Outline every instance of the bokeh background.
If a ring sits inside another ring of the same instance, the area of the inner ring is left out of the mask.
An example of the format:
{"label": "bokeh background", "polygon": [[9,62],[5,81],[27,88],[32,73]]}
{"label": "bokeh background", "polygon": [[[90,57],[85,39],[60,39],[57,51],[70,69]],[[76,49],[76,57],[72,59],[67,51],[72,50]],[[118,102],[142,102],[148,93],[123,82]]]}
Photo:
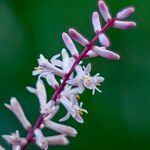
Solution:
{"label": "bokeh background", "polygon": [[[150,0],[145,0],[141,1],[137,0],[132,1],[128,0],[107,0],[110,6],[113,14],[125,6],[132,5],[136,6],[136,12],[131,18],[136,21],[138,25],[135,29],[127,31],[123,31],[112,29],[107,32],[111,40],[113,49],[120,53],[121,57],[121,61],[109,61],[102,58],[91,59],[93,66],[93,74],[99,72],[106,78],[102,86],[103,93],[92,96],[90,91],[86,91],[81,97],[85,105],[84,106],[90,113],[84,116],[85,124],[81,125],[77,123],[72,119],[66,122],[78,129],[79,135],[74,139],[70,139],[71,143],[68,147],[51,147],[52,150],[77,150],[81,149],[88,150],[150,150],[150,78],[150,52],[149,48],[150,20]],[[68,30],[70,27],[74,27],[91,39],[94,34],[91,23],[91,15],[93,11],[97,10],[97,0],[58,0],[28,0],[24,1],[16,0],[0,0],[0,135],[4,134],[8,134],[17,129],[20,130],[22,136],[26,135],[20,124],[11,112],[4,108],[3,103],[8,103],[11,96],[17,97],[23,106],[29,119],[33,124],[39,114],[38,109],[38,102],[35,96],[27,92],[25,88],[28,85],[35,85],[36,78],[31,75],[32,70],[37,64],[36,60],[41,53],[49,58],[55,54],[59,53],[64,45],[61,39],[61,33]],[[1,137],[0,142],[7,149],[11,149]],[[57,120],[65,114],[64,110],[62,110]],[[47,89],[49,97],[54,90]],[[50,135],[55,134],[47,130],[45,134]],[[29,149],[39,149],[30,145]],[[78,47],[81,51],[82,47]]]}

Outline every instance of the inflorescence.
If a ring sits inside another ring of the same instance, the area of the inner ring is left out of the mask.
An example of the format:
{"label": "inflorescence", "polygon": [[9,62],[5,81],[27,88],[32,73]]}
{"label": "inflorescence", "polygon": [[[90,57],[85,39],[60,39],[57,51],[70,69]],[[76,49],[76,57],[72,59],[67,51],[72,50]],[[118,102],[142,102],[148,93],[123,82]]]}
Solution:
{"label": "inflorescence", "polygon": [[[76,137],[77,131],[75,128],[52,121],[52,120],[59,110],[59,108],[62,104],[66,109],[67,113],[64,117],[60,118],[59,122],[63,122],[67,120],[71,117],[75,119],[77,122],[82,123],[84,122],[82,115],[89,112],[83,108],[83,102],[79,102],[79,95],[83,93],[87,89],[91,90],[94,95],[96,91],[101,92],[99,86],[104,82],[104,78],[98,73],[95,75],[91,75],[92,66],[90,63],[86,66],[83,66],[82,60],[85,58],[96,57],[100,56],[112,60],[117,60],[121,57],[116,53],[108,49],[110,42],[108,38],[105,34],[105,31],[112,27],[125,30],[126,29],[130,29],[136,26],[136,23],[131,21],[122,21],[131,15],[134,11],[134,7],[129,7],[124,9],[118,13],[113,19],[106,4],[103,0],[100,0],[98,3],[99,10],[102,16],[106,23],[103,27],[101,26],[99,14],[98,12],[94,12],[92,16],[92,22],[94,29],[95,37],[90,41],[74,29],[69,29],[70,36],[66,33],[62,33],[62,38],[68,50],[62,49],[61,53],[54,56],[50,59],[47,59],[41,54],[38,60],[38,67],[35,68],[33,72],[33,76],[39,76],[35,88],[31,87],[27,87],[28,91],[36,95],[39,101],[40,107],[40,115],[33,127],[30,122],[26,117],[22,107],[19,102],[16,98],[12,97],[9,104],[4,104],[8,109],[12,111],[21,123],[24,128],[28,133],[26,137],[21,137],[18,130],[10,135],[3,135],[2,137],[11,145],[13,150],[25,150],[29,144],[36,144],[40,149],[47,150],[49,146],[60,145],[66,145],[70,142],[66,137]],[[43,80],[46,79],[48,85],[54,89],[55,91],[50,100],[47,97],[47,95]],[[43,127],[58,132],[58,135],[46,137],[42,132]],[[82,45],[84,49],[80,55],[76,47],[73,42],[73,40],[77,42]],[[94,45],[99,40],[100,46]],[[0,150],[4,150],[5,149],[0,146]]]}

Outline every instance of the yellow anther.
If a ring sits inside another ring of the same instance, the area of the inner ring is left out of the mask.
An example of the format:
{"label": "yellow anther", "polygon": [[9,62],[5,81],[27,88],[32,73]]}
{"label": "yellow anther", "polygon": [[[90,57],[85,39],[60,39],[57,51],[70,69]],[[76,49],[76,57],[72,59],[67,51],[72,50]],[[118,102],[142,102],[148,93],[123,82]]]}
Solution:
{"label": "yellow anther", "polygon": [[76,95],[77,100],[81,100],[80,99],[79,93],[78,95]]}
{"label": "yellow anther", "polygon": [[40,70],[44,69],[40,66],[33,68],[36,70]]}
{"label": "yellow anther", "polygon": [[86,75],[83,77],[84,82],[87,83],[91,83],[90,77]]}

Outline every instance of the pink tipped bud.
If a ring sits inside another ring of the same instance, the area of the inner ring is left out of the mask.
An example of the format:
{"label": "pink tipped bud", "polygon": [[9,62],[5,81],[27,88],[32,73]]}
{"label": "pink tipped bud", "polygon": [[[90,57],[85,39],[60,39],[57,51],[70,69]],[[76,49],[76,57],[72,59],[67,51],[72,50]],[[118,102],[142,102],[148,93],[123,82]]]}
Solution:
{"label": "pink tipped bud", "polygon": [[102,45],[102,46],[107,47],[111,46],[110,45],[110,42],[106,35],[105,34],[101,34],[99,37],[99,40]]}
{"label": "pink tipped bud", "polygon": [[21,123],[23,127],[27,130],[30,128],[31,128],[31,124],[26,117],[22,107],[19,102],[16,98],[12,97],[10,101],[10,106],[9,104],[5,104],[5,107],[12,111]]}
{"label": "pink tipped bud", "polygon": [[129,7],[125,9],[124,9],[117,14],[117,18],[120,19],[124,19],[128,17],[133,13],[135,9],[133,7]]}
{"label": "pink tipped bud", "polygon": [[64,33],[63,32],[62,37],[64,42],[66,46],[69,50],[72,55],[78,57],[79,55],[79,54],[73,42],[69,36],[68,34]]}
{"label": "pink tipped bud", "polygon": [[92,16],[92,23],[93,25],[95,33],[96,32],[101,30],[101,25],[99,16],[98,12],[94,12]]}
{"label": "pink tipped bud", "polygon": [[120,56],[118,54],[111,51],[105,49],[105,47],[99,47],[95,46],[93,50],[93,52],[97,54],[98,55],[111,60],[116,60],[120,59]]}
{"label": "pink tipped bud", "polygon": [[55,145],[64,146],[69,144],[69,142],[67,138],[66,139],[65,135],[55,135],[57,136],[45,137],[45,141],[49,144],[48,145],[54,146]]}
{"label": "pink tipped bud", "polygon": [[120,29],[125,30],[130,29],[136,26],[136,23],[132,21],[115,21],[114,23],[114,27]]}
{"label": "pink tipped bud", "polygon": [[78,32],[76,30],[72,29],[70,29],[69,32],[73,39],[82,45],[85,46],[90,43],[89,42],[84,36],[83,36]]}
{"label": "pink tipped bud", "polygon": [[49,120],[46,120],[44,123],[46,127],[53,130],[62,134],[64,134],[68,136],[75,137],[77,134],[77,130],[69,126],[64,125],[53,122]]}
{"label": "pink tipped bud", "polygon": [[103,17],[106,22],[111,19],[111,16],[107,6],[104,1],[100,0],[98,4],[99,8],[100,11]]}

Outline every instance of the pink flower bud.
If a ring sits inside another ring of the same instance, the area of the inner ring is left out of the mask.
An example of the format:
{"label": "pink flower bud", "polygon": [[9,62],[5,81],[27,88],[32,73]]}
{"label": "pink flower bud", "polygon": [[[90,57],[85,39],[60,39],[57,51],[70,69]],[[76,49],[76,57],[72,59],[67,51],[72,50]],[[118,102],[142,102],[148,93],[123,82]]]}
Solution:
{"label": "pink flower bud", "polygon": [[6,107],[13,112],[18,119],[21,123],[23,127],[27,130],[30,128],[31,128],[31,124],[30,123],[27,119],[23,110],[20,104],[17,99],[13,97],[12,99],[11,97],[10,104],[11,105],[5,104],[5,108]]}
{"label": "pink flower bud", "polygon": [[117,18],[120,19],[124,19],[128,17],[133,13],[135,9],[133,7],[129,7],[125,9],[124,9],[117,14]]}
{"label": "pink flower bud", "polygon": [[125,30],[130,29],[136,26],[136,23],[132,21],[115,21],[114,23],[114,27],[120,29]]}
{"label": "pink flower bud", "polygon": [[56,135],[58,136],[45,137],[45,141],[49,144],[47,145],[68,145],[69,143],[68,139],[64,136],[66,135]]}
{"label": "pink flower bud", "polygon": [[111,60],[116,60],[120,59],[120,56],[117,54],[111,51],[105,49],[107,48],[103,47],[99,47],[95,46],[93,50],[93,52],[97,54],[98,55]]}
{"label": "pink flower bud", "polygon": [[49,120],[46,120],[44,123],[46,127],[53,130],[62,134],[64,134],[68,136],[74,137],[78,134],[77,133],[76,129],[72,128],[73,127],[68,126],[53,122]]}
{"label": "pink flower bud", "polygon": [[110,42],[108,38],[105,34],[103,34],[103,33],[99,35],[99,40],[102,46],[107,47],[111,46],[110,45]]}
{"label": "pink flower bud", "polygon": [[101,25],[99,16],[98,12],[94,12],[92,16],[92,23],[93,25],[95,33],[96,32],[101,30]]}
{"label": "pink flower bud", "polygon": [[72,55],[73,56],[74,56],[78,57],[79,55],[79,54],[73,42],[67,33],[63,33],[62,36],[64,42],[66,46],[69,50]]}
{"label": "pink flower bud", "polygon": [[45,87],[43,82],[39,77],[38,81],[37,79],[36,88],[28,87],[27,88],[28,91],[34,94],[38,97],[40,105],[40,109],[41,109],[46,105],[47,101],[47,96]]}
{"label": "pink flower bud", "polygon": [[79,33],[75,30],[73,29],[69,29],[69,32],[73,39],[82,45],[85,46],[90,43],[89,42],[89,41]]}
{"label": "pink flower bud", "polygon": [[104,1],[100,0],[98,4],[99,8],[100,11],[103,17],[106,22],[111,19],[111,16],[107,6]]}
{"label": "pink flower bud", "polygon": [[[92,16],[92,22],[94,29],[95,33],[102,31],[101,30],[101,26],[99,16],[100,15],[96,12],[94,12]],[[107,47],[111,46],[110,45],[109,39],[108,39],[106,35],[102,33],[102,34],[99,35],[99,40],[101,45]]]}

